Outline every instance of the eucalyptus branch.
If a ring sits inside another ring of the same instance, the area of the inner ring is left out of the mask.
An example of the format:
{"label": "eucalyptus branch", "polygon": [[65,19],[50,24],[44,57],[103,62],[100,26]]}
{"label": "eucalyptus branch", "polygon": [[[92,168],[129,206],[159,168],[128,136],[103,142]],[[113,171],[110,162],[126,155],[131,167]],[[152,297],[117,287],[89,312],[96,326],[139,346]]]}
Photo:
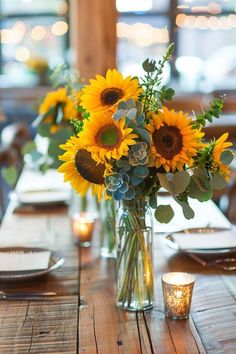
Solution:
{"label": "eucalyptus branch", "polygon": [[167,61],[169,61],[173,53],[174,49],[174,42],[169,46],[165,56],[157,62],[153,60],[146,59],[142,64],[143,68],[146,73],[143,79],[141,84],[143,91],[140,96],[140,98],[143,102],[144,106],[144,110],[146,113],[150,111],[154,111],[155,112],[162,107],[164,100],[171,100],[174,94],[174,90],[170,88],[167,89],[165,86],[158,88],[161,84],[162,79],[163,69]]}
{"label": "eucalyptus branch", "polygon": [[75,89],[76,89],[80,90],[83,85],[83,81],[80,76],[80,73],[74,69],[69,68],[69,66],[65,64],[61,64],[63,65],[59,65],[55,66],[51,72],[50,77],[51,82],[52,80],[53,86],[54,88],[61,87],[59,86],[65,87],[70,94],[72,94]]}
{"label": "eucalyptus branch", "polygon": [[195,121],[193,121],[192,125],[194,129],[198,129],[202,127],[205,127],[207,122],[212,122],[214,118],[219,118],[219,117],[222,112],[223,106],[223,102],[221,99],[217,98],[210,104],[210,108],[206,111],[201,114],[195,115]]}

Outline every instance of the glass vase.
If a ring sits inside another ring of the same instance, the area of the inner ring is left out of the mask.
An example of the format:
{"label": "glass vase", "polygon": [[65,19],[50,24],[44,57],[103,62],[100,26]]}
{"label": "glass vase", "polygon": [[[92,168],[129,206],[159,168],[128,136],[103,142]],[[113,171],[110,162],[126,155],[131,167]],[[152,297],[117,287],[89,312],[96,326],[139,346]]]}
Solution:
{"label": "glass vase", "polygon": [[116,240],[117,254],[117,306],[130,311],[146,310],[153,306],[154,296],[153,244],[153,219],[150,207],[146,198],[141,198],[133,201],[122,201],[117,216]]}
{"label": "glass vase", "polygon": [[116,246],[115,248],[116,240],[116,205],[115,200],[111,199],[111,200],[101,202],[99,205],[99,218],[101,222],[100,233],[100,253],[102,257],[107,258],[115,258],[116,256]]}

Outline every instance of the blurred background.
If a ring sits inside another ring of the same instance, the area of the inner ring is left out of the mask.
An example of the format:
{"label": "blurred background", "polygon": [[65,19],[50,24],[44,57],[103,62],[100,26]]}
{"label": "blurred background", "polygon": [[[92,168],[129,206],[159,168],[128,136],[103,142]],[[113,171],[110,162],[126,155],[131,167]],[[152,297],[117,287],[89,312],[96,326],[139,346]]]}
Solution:
{"label": "blurred background", "polygon": [[[141,63],[148,57],[158,59],[163,55],[171,42],[175,42],[175,50],[173,60],[165,67],[164,82],[176,90],[176,96],[170,106],[176,109],[198,112],[205,108],[213,97],[217,96],[224,99],[224,116],[213,125],[207,133],[209,136],[229,130],[231,140],[236,140],[236,126],[235,122],[236,102],[236,0],[86,0],[0,0],[0,125],[1,147],[3,151],[19,130],[16,124],[24,123],[32,134],[31,122],[38,116],[34,108],[39,98],[43,97],[50,88],[49,73],[56,65],[65,63],[79,70],[81,75],[86,81],[97,73],[104,74],[108,68],[116,67],[125,75],[142,75]],[[0,164],[7,157],[0,157]],[[19,134],[28,134],[24,130]]]}

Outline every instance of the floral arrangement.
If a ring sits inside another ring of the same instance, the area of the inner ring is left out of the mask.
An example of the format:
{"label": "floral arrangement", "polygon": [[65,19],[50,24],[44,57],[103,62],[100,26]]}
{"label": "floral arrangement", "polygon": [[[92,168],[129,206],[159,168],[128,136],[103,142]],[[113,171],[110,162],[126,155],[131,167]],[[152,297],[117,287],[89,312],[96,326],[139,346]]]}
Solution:
{"label": "floral arrangement", "polygon": [[48,62],[46,59],[39,57],[30,57],[26,62],[27,68],[31,70],[33,72],[39,75],[44,75],[42,74],[48,73],[49,67]]}
{"label": "floral arrangement", "polygon": [[40,162],[40,168],[43,172],[49,168],[57,168],[60,164],[58,157],[61,151],[59,145],[71,136],[75,134],[75,132],[71,120],[79,122],[82,118],[82,114],[78,109],[80,102],[80,92],[82,85],[78,72],[68,68],[65,64],[55,67],[50,76],[51,80],[53,83],[53,87],[40,102],[37,108],[38,112],[38,116],[32,124],[36,128],[38,136],[45,138],[47,138],[48,143],[47,154],[42,158],[41,154],[37,150],[37,157]]}
{"label": "floral arrangement", "polygon": [[82,88],[78,110],[81,114],[81,120],[72,120],[75,134],[59,147],[66,152],[59,157],[62,163],[58,170],[63,173],[65,181],[69,181],[74,189],[82,196],[86,195],[90,188],[100,203],[102,199],[119,201],[119,207],[116,211],[116,224],[117,273],[117,305],[128,310],[144,310],[153,306],[154,288],[153,255],[152,245],[153,227],[151,208],[155,209],[155,217],[159,222],[168,223],[175,215],[170,205],[158,205],[157,194],[161,188],[165,189],[182,208],[184,216],[188,219],[195,217],[189,202],[189,197],[204,201],[211,199],[214,189],[222,189],[229,179],[230,170],[229,165],[234,157],[229,148],[232,144],[227,141],[228,133],[224,134],[217,140],[205,142],[202,128],[220,115],[224,103],[219,99],[215,99],[210,105],[209,109],[201,114],[192,116],[186,113],[169,110],[166,106],[166,102],[171,100],[175,90],[162,85],[162,74],[165,63],[170,59],[175,46],[171,44],[163,58],[158,61],[146,59],[143,64],[144,76],[140,78],[124,77],[116,69],[108,70],[105,77],[98,75]]}
{"label": "floral arrangement", "polygon": [[171,57],[174,47],[172,43],[163,58],[157,62],[147,59],[143,64],[145,75],[141,78],[124,77],[116,69],[108,70],[105,77],[99,75],[83,88],[79,97],[80,101],[78,108],[82,118],[73,122],[76,134],[60,147],[66,152],[59,158],[63,162],[59,169],[64,175],[65,181],[69,181],[74,189],[83,197],[91,187],[93,194],[97,195],[99,202],[102,198],[131,201],[141,197],[149,197],[151,207],[155,209],[155,215],[158,221],[166,223],[172,219],[174,213],[170,205],[157,205],[157,193],[162,188],[168,191],[177,203],[182,207],[184,215],[187,219],[194,218],[194,213],[188,201],[189,196],[204,202],[212,197],[214,189],[222,189],[228,181],[230,172],[229,165],[233,158],[232,152],[228,149],[232,144],[227,141],[227,132],[217,140],[205,142],[202,128],[214,118],[218,118],[222,110],[223,102],[219,99],[214,100],[207,111],[192,117],[186,113],[169,110],[164,103],[171,100],[175,91],[162,85],[162,74],[164,65]]}

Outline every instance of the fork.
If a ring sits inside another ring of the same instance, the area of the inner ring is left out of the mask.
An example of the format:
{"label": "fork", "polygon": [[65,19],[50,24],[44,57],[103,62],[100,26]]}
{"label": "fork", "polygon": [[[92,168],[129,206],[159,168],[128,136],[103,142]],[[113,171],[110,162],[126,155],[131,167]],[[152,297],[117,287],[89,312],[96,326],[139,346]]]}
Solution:
{"label": "fork", "polygon": [[9,293],[2,291],[0,291],[0,300],[23,300],[27,301],[32,300],[39,300],[37,301],[44,300],[51,300],[53,296],[55,296],[58,294],[55,292],[24,292],[18,293],[20,292],[14,293]]}
{"label": "fork", "polygon": [[[228,271],[232,271],[236,270],[236,262],[236,258],[221,258],[213,260],[214,261],[207,262],[198,256],[194,254],[190,253],[188,253],[190,257],[198,263],[204,266],[215,266],[221,269]],[[235,264],[235,265],[229,265],[230,263]]]}

